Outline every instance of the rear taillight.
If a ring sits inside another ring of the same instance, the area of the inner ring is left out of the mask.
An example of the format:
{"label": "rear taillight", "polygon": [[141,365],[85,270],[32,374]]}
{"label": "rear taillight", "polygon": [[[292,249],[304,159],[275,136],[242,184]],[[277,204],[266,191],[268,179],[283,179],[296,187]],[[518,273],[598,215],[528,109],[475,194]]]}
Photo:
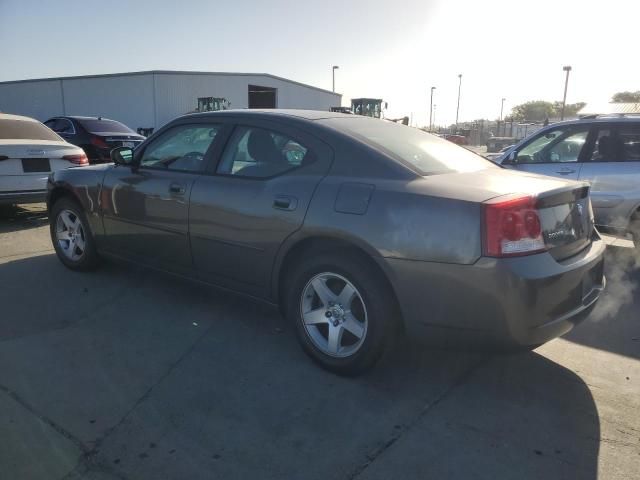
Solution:
{"label": "rear taillight", "polygon": [[90,141],[92,145],[96,146],[100,148],[107,148],[109,147],[105,140],[101,137],[97,136],[92,136]]}
{"label": "rear taillight", "polygon": [[81,153],[83,154],[64,155],[62,158],[65,160],[69,161],[74,164],[79,165],[88,165],[89,163],[88,159],[85,153]]}
{"label": "rear taillight", "polygon": [[489,201],[483,204],[484,230],[484,236],[483,252],[485,256],[496,257],[505,257],[527,255],[546,250],[538,209],[536,207],[536,198],[528,196],[503,196]]}

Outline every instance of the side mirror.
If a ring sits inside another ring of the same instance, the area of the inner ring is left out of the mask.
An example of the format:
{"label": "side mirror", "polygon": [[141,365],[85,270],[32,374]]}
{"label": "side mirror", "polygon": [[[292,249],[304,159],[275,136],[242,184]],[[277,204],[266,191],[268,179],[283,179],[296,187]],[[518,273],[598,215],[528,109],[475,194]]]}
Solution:
{"label": "side mirror", "polygon": [[111,160],[117,165],[132,166],[134,161],[133,149],[126,147],[117,147],[112,149],[110,153]]}

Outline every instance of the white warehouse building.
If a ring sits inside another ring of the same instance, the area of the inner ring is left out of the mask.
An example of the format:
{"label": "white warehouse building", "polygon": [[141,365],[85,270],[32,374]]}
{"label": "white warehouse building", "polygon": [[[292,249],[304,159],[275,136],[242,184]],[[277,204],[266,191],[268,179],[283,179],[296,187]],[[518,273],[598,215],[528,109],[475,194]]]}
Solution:
{"label": "white warehouse building", "polygon": [[146,71],[126,73],[27,80],[0,82],[0,112],[29,116],[44,121],[53,116],[100,116],[120,121],[135,130],[152,128],[156,129],[178,116],[195,111],[206,111],[224,108],[284,108],[326,110],[341,105],[341,95],[333,92],[268,74],[171,71]]}

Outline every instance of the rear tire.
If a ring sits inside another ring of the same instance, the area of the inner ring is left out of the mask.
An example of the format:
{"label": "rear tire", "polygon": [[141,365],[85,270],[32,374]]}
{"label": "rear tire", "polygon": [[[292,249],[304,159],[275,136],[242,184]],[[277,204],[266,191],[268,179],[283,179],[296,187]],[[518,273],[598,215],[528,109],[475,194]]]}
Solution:
{"label": "rear tire", "polygon": [[51,210],[50,231],[52,242],[57,255],[61,262],[67,267],[73,270],[85,271],[95,269],[99,261],[94,239],[82,207],[71,198],[64,197],[55,202]]}
{"label": "rear tire", "polygon": [[302,260],[294,266],[287,276],[285,295],[285,310],[287,318],[294,323],[298,338],[305,352],[322,368],[341,375],[356,375],[364,372],[374,366],[384,352],[395,332],[396,311],[394,298],[391,288],[378,271],[365,259],[357,255],[342,253],[338,254],[322,253]]}

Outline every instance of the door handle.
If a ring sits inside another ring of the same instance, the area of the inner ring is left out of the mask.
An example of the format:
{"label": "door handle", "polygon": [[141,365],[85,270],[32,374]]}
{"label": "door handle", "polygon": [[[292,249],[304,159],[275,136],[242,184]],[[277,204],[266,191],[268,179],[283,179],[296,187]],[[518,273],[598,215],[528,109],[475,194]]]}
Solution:
{"label": "door handle", "polygon": [[184,194],[185,192],[185,188],[184,186],[180,184],[172,183],[169,188],[170,193],[177,194]]}
{"label": "door handle", "polygon": [[279,195],[274,198],[273,204],[273,208],[283,210],[291,211],[297,209],[297,198],[283,195]]}
{"label": "door handle", "polygon": [[573,169],[568,168],[564,168],[562,169],[556,171],[556,172],[562,175],[567,175],[575,172],[575,170]]}

